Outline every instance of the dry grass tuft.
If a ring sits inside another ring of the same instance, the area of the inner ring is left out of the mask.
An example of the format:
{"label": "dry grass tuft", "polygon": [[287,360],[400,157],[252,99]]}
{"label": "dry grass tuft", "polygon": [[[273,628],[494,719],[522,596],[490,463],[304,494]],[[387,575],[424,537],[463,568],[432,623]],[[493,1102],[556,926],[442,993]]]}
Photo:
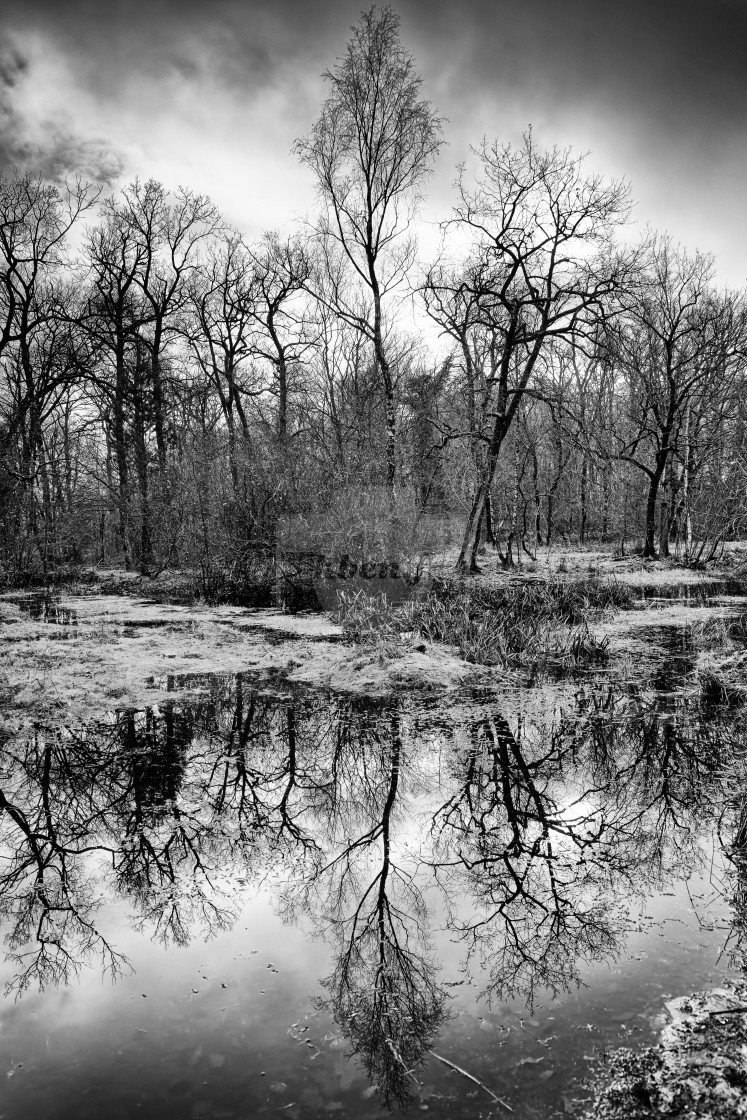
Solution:
{"label": "dry grass tuft", "polygon": [[546,661],[560,661],[575,664],[607,659],[608,639],[599,640],[589,631],[588,618],[630,603],[632,596],[628,588],[593,580],[576,582],[559,580],[530,582],[497,586],[470,586],[456,580],[435,580],[430,594],[395,608],[381,595],[370,595],[364,590],[341,594],[336,620],[342,625],[343,640],[355,645],[382,646],[391,652],[401,646],[402,637],[416,635],[430,642],[456,647],[467,662],[484,665],[508,666]]}

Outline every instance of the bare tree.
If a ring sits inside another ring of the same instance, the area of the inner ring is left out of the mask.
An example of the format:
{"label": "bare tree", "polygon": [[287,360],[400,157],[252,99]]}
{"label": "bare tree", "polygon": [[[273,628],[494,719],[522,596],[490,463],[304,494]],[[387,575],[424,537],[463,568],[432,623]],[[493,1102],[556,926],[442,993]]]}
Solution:
{"label": "bare tree", "polygon": [[240,477],[238,441],[248,441],[250,436],[249,420],[246,413],[246,397],[258,395],[262,390],[252,368],[254,316],[252,289],[252,264],[248,251],[237,234],[229,233],[212,245],[200,271],[190,284],[191,315],[187,330],[191,346],[200,369],[218,396],[227,431],[229,466],[235,495],[239,492]]}
{"label": "bare tree", "polygon": [[298,236],[283,239],[273,232],[265,235],[260,245],[251,251],[252,268],[252,300],[250,306],[254,327],[252,350],[255,357],[268,363],[272,371],[272,392],[277,400],[275,432],[280,449],[284,449],[288,438],[289,410],[292,375],[313,343],[314,331],[304,302],[300,298],[311,276],[311,262],[305,246]]}
{"label": "bare tree", "polygon": [[[131,392],[130,371],[137,338],[147,316],[138,292],[137,276],[143,260],[142,247],[115,210],[110,208],[101,223],[89,232],[87,248],[90,273],[90,288],[85,323],[97,355],[97,361],[89,379],[98,397],[107,441],[107,471],[110,489],[115,498],[117,515],[116,530],[118,542],[127,570],[133,561],[130,527],[131,513],[129,439],[127,429]],[[141,537],[149,531],[147,519],[141,520]]]}
{"label": "bare tree", "polygon": [[[449,268],[440,263],[428,270],[421,292],[426,312],[451,342],[455,350],[454,368],[458,371],[463,408],[458,408],[439,425],[443,446],[462,440],[467,440],[473,476],[471,481],[473,493],[484,473],[489,435],[489,410],[499,349],[496,331],[483,321],[479,300],[480,285],[475,282],[475,273],[469,261],[462,269]],[[484,521],[485,536],[490,544],[494,543],[491,497],[488,493]],[[479,262],[474,262],[476,270],[480,268]]]}
{"label": "bare tree", "polygon": [[163,370],[164,351],[168,340],[178,329],[177,319],[187,302],[187,280],[197,267],[199,246],[220,226],[216,209],[208,198],[180,187],[172,198],[162,184],[150,179],[145,185],[136,181],[124,189],[119,207],[110,199],[106,208],[117,215],[140,248],[140,266],[135,280],[142,293],[144,310],[147,314],[147,356],[153,401],[153,421],[159,469],[163,475],[166,468],[165,402]]}
{"label": "bare tree", "polygon": [[403,281],[414,258],[414,243],[408,232],[423,181],[429,173],[441,143],[441,122],[429,102],[419,98],[421,81],[415,71],[413,58],[400,44],[398,15],[389,7],[368,9],[354,28],[345,56],[324,76],[332,89],[310,134],[296,142],[295,149],[300,158],[315,173],[325,209],[317,228],[333,266],[336,254],[329,243],[337,247],[344,262],[367,292],[371,303],[363,311],[349,297],[350,280],[333,267],[338,280],[331,289],[334,311],[353,324],[372,343],[386,404],[387,438],[387,484],[393,489],[396,470],[395,370],[386,340],[382,301]]}
{"label": "bare tree", "polygon": [[[175,386],[167,377],[169,347],[180,337],[188,300],[189,280],[195,271],[202,242],[218,228],[218,215],[208,199],[180,188],[172,197],[161,184],[151,180],[142,185],[138,180],[124,189],[119,200],[111,198],[104,202],[102,224],[90,233],[89,248],[93,285],[88,325],[104,356],[98,387],[111,399],[112,430],[119,494],[119,537],[126,564],[132,563],[131,551],[143,573],[149,571],[156,556],[153,533],[156,524],[155,501],[163,512],[168,506],[167,445],[174,429],[168,430],[167,418]],[[134,508],[129,475],[136,479],[138,539],[128,541],[127,530]],[[151,432],[155,442],[155,456],[151,448]]]}
{"label": "bare tree", "polygon": [[[747,317],[739,299],[731,295],[719,296],[713,289],[713,259],[697,252],[692,256],[675,247],[669,237],[654,237],[650,243],[647,273],[624,318],[619,320],[611,335],[615,363],[625,379],[628,423],[622,434],[617,433],[617,455],[643,472],[648,480],[645,519],[644,557],[656,557],[657,504],[662,483],[686,428],[691,404],[709,380],[715,379],[724,393],[744,352]],[[661,535],[666,551],[666,531]]]}
{"label": "bare tree", "polygon": [[460,174],[458,203],[451,224],[475,237],[479,266],[471,265],[465,277],[466,289],[475,295],[480,309],[473,321],[491,328],[497,346],[495,373],[489,378],[493,393],[490,409],[492,420],[485,462],[467,521],[457,567],[477,570],[476,557],[485,512],[504,441],[523,397],[529,389],[541,354],[551,343],[573,344],[610,295],[620,290],[626,275],[627,261],[611,247],[613,230],[626,219],[629,209],[627,186],[587,174],[583,160],[568,149],[540,150],[529,131],[518,146],[483,143],[477,151],[482,173],[473,187],[468,186],[463,168]]}
{"label": "bare tree", "polygon": [[[80,182],[63,189],[44,183],[40,178],[28,175],[5,178],[0,174],[0,423],[4,430],[4,446],[0,451],[4,469],[14,481],[15,503],[20,515],[15,524],[16,545],[23,540],[26,528],[36,540],[37,528],[36,482],[41,482],[44,513],[47,518],[52,510],[44,444],[44,426],[78,373],[77,348],[78,339],[71,310],[74,300],[76,267],[68,250],[68,237],[78,218],[94,204],[98,192]],[[42,563],[46,564],[46,547],[41,548]]]}

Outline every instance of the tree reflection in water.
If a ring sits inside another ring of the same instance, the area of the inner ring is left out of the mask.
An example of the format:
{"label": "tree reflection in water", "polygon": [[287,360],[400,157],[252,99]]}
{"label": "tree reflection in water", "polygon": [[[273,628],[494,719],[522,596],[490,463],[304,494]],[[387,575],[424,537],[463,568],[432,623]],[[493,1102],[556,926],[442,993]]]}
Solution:
{"label": "tree reflection in water", "polygon": [[83,966],[98,958],[103,973],[116,977],[128,964],[95,925],[94,917],[99,906],[96,877],[90,873],[87,856],[101,847],[94,837],[101,818],[99,776],[108,784],[106,770],[98,764],[98,749],[91,749],[88,739],[62,732],[50,733],[38,731],[18,746],[7,744],[2,750],[2,786],[0,790],[0,911],[9,958],[16,970],[10,987],[21,993],[35,983],[40,987],[69,982]]}
{"label": "tree reflection in water", "polygon": [[[631,902],[698,864],[717,818],[733,863],[734,958],[745,956],[745,752],[731,716],[680,697],[586,688],[559,704],[551,719],[510,710],[521,702],[478,695],[450,710],[409,700],[397,706],[351,699],[263,694],[239,678],[215,680],[203,700],[114,715],[108,723],[79,731],[39,729],[4,745],[0,778],[0,904],[15,991],[68,982],[83,965],[95,962],[114,977],[128,964],[96,921],[103,898],[117,896],[131,904],[135,926],[151,937],[180,944],[213,935],[236,920],[246,886],[272,880],[283,917],[308,921],[334,945],[334,964],[320,1005],[331,1010],[385,1102],[405,1105],[413,1099],[417,1072],[448,1014],[447,997],[430,948],[426,888],[435,881],[446,900],[446,926],[466,944],[466,963],[480,961],[489,997],[523,996],[530,1004],[541,987],[557,992],[579,981],[582,962],[616,957],[623,943]],[[727,770],[734,796],[723,797]]]}
{"label": "tree reflection in water", "polygon": [[719,792],[717,773],[720,758],[730,756],[734,746],[725,728],[701,717],[698,707],[683,701],[662,719],[661,702],[595,691],[577,696],[575,710],[546,729],[519,718],[515,733],[499,710],[483,710],[469,727],[467,745],[451,756],[449,798],[434,811],[429,825],[434,842],[432,864],[447,895],[472,897],[476,911],[451,919],[473,953],[477,953],[489,976],[488,990],[499,998],[520,994],[531,1004],[537,986],[558,992],[578,980],[579,963],[617,956],[627,927],[630,897],[645,897],[676,869],[680,876],[701,857],[699,841],[714,823]]}
{"label": "tree reflection in water", "polygon": [[730,964],[742,974],[747,975],[747,764],[743,756],[732,758],[723,770],[722,783],[725,793],[718,829],[719,839],[726,857],[726,869],[723,886],[732,910],[731,926],[725,944],[725,951]]}
{"label": "tree reflection in water", "polygon": [[417,868],[397,836],[408,806],[407,783],[413,779],[407,752],[404,748],[399,714],[395,709],[379,713],[368,705],[352,704],[334,725],[338,733],[329,739],[328,773],[336,775],[335,795],[316,805],[315,821],[320,837],[320,858],[299,877],[288,882],[283,897],[286,917],[294,917],[301,909],[326,929],[336,949],[335,968],[322,983],[329,995],[317,1003],[332,1012],[388,1107],[394,1101],[404,1107],[413,1101],[418,1084],[415,1074],[446,1016],[446,997],[428,952],[426,911],[417,880]]}

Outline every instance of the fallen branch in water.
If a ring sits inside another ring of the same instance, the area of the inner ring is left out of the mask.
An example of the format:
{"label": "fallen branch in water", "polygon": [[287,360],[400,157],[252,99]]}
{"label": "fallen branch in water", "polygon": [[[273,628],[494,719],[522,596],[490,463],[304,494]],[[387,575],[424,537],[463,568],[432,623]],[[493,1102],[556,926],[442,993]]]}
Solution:
{"label": "fallen branch in water", "polygon": [[708,1012],[710,1016],[734,1014],[743,1014],[747,1013],[747,1007],[738,1007],[734,1008],[730,1008],[717,1010],[711,1010]]}
{"label": "fallen branch in water", "polygon": [[482,1082],[476,1077],[458,1065],[431,1050],[427,1051],[435,1058],[452,1069],[470,1080],[489,1094],[494,1101],[510,1112],[514,1112],[513,1108],[495,1094]]}

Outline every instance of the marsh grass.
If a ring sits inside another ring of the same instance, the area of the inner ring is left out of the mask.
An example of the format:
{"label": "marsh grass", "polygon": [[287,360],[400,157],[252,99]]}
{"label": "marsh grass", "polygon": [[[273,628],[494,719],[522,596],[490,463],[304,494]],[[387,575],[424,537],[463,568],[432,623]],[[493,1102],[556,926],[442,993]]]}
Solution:
{"label": "marsh grass", "polygon": [[745,704],[747,700],[747,651],[742,650],[713,658],[698,668],[698,682],[702,699],[713,704],[734,706]]}
{"label": "marsh grass", "polygon": [[694,642],[700,647],[705,647],[709,649],[734,650],[747,643],[747,615],[740,614],[735,617],[716,617],[693,623],[691,630]]}
{"label": "marsh grass", "polygon": [[400,646],[403,638],[417,635],[433,643],[454,646],[467,661],[478,664],[506,666],[547,661],[575,663],[606,660],[608,641],[597,639],[589,629],[589,619],[632,602],[632,593],[621,585],[594,580],[576,581],[554,580],[498,585],[470,585],[458,580],[434,580],[429,595],[394,608],[383,595],[370,595],[364,590],[341,594],[336,619],[342,625],[343,641],[362,646],[384,645],[390,651]]}
{"label": "marsh grass", "polygon": [[747,702],[747,616],[739,615],[735,617],[717,617],[698,622],[690,628],[694,644],[707,652],[703,657],[697,671],[697,679],[701,697],[706,703],[732,706],[741,705]]}
{"label": "marsh grass", "polygon": [[348,590],[338,592],[338,606],[332,617],[341,625],[343,642],[359,645],[376,645],[388,639],[399,640],[402,629],[399,616],[383,593],[370,594],[364,589]]}

